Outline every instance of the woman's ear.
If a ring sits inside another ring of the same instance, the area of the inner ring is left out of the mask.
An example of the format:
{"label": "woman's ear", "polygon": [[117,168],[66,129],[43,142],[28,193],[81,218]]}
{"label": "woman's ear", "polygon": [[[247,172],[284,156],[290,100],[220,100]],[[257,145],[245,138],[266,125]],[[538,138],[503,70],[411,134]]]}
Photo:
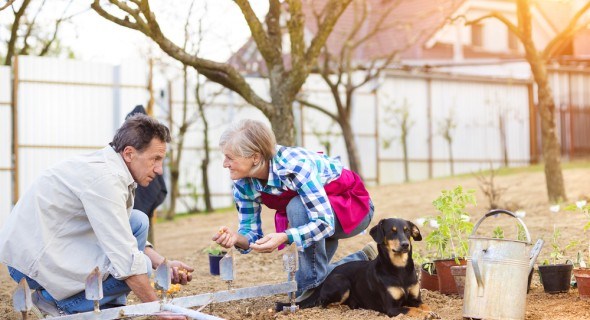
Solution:
{"label": "woman's ear", "polygon": [[254,166],[258,166],[261,162],[262,158],[260,153],[256,152],[258,153],[254,153],[253,158],[253,162]]}

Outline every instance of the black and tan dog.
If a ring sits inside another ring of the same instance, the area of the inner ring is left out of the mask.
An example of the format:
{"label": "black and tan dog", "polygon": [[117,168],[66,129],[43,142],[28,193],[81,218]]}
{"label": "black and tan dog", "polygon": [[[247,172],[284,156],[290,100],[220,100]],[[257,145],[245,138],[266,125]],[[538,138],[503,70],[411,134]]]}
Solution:
{"label": "black and tan dog", "polygon": [[400,219],[383,219],[370,230],[370,234],[378,245],[378,257],[371,261],[355,261],[343,264],[335,268],[326,279],[321,286],[316,289],[313,295],[299,304],[300,308],[306,308],[320,305],[324,307],[333,304],[344,304],[354,309],[359,308],[376,310],[391,317],[403,314],[413,317],[428,319],[435,319],[439,317],[427,307],[422,301],[418,282],[412,258],[412,239],[420,241],[422,237],[419,230],[412,222]]}

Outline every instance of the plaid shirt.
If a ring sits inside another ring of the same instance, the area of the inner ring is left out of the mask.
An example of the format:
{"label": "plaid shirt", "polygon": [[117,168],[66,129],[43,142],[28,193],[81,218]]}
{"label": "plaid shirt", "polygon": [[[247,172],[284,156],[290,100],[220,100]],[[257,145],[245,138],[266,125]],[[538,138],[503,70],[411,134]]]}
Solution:
{"label": "plaid shirt", "polygon": [[258,179],[252,178],[246,178],[235,181],[233,190],[239,215],[239,228],[238,232],[246,237],[251,244],[263,236],[261,225],[261,192],[278,195],[287,190],[296,191],[305,205],[310,222],[297,228],[290,228],[285,231],[291,244],[293,241],[301,252],[315,241],[331,236],[334,232],[334,213],[323,186],[340,177],[342,170],[342,166],[338,159],[333,159],[321,154],[301,148],[293,147],[276,146],[277,153],[271,160],[269,166],[269,176],[266,186],[262,185]]}

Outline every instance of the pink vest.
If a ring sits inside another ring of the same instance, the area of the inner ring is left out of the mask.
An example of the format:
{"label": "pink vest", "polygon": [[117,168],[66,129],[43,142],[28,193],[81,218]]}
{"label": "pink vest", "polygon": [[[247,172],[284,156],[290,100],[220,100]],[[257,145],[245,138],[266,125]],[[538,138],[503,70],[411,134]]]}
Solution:
{"label": "pink vest", "polygon": [[[324,186],[327,196],[335,214],[344,232],[348,234],[357,227],[369,212],[369,205],[370,197],[360,177],[355,173],[347,169],[343,169],[340,177]],[[298,195],[296,191],[288,190],[279,195],[273,195],[261,192],[261,199],[263,204],[269,208],[276,210],[275,217],[275,226],[276,232],[284,232],[288,227],[288,221],[286,213],[286,208],[291,199]]]}

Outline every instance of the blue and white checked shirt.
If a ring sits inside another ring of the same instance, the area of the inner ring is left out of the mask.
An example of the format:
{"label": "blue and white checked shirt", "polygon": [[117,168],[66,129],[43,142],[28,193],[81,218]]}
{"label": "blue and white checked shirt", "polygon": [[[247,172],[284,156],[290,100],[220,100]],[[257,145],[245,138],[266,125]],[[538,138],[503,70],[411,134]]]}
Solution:
{"label": "blue and white checked shirt", "polygon": [[261,192],[275,195],[279,195],[287,190],[297,191],[306,207],[310,222],[297,228],[290,228],[285,231],[291,244],[293,241],[301,252],[315,241],[331,236],[334,232],[334,213],[323,186],[340,177],[342,170],[340,161],[312,151],[296,147],[286,147],[277,145],[276,154],[271,160],[268,180],[265,187],[257,178],[244,178],[234,182],[234,196],[239,215],[239,228],[238,232],[246,237],[251,244],[263,236],[261,225]]}

